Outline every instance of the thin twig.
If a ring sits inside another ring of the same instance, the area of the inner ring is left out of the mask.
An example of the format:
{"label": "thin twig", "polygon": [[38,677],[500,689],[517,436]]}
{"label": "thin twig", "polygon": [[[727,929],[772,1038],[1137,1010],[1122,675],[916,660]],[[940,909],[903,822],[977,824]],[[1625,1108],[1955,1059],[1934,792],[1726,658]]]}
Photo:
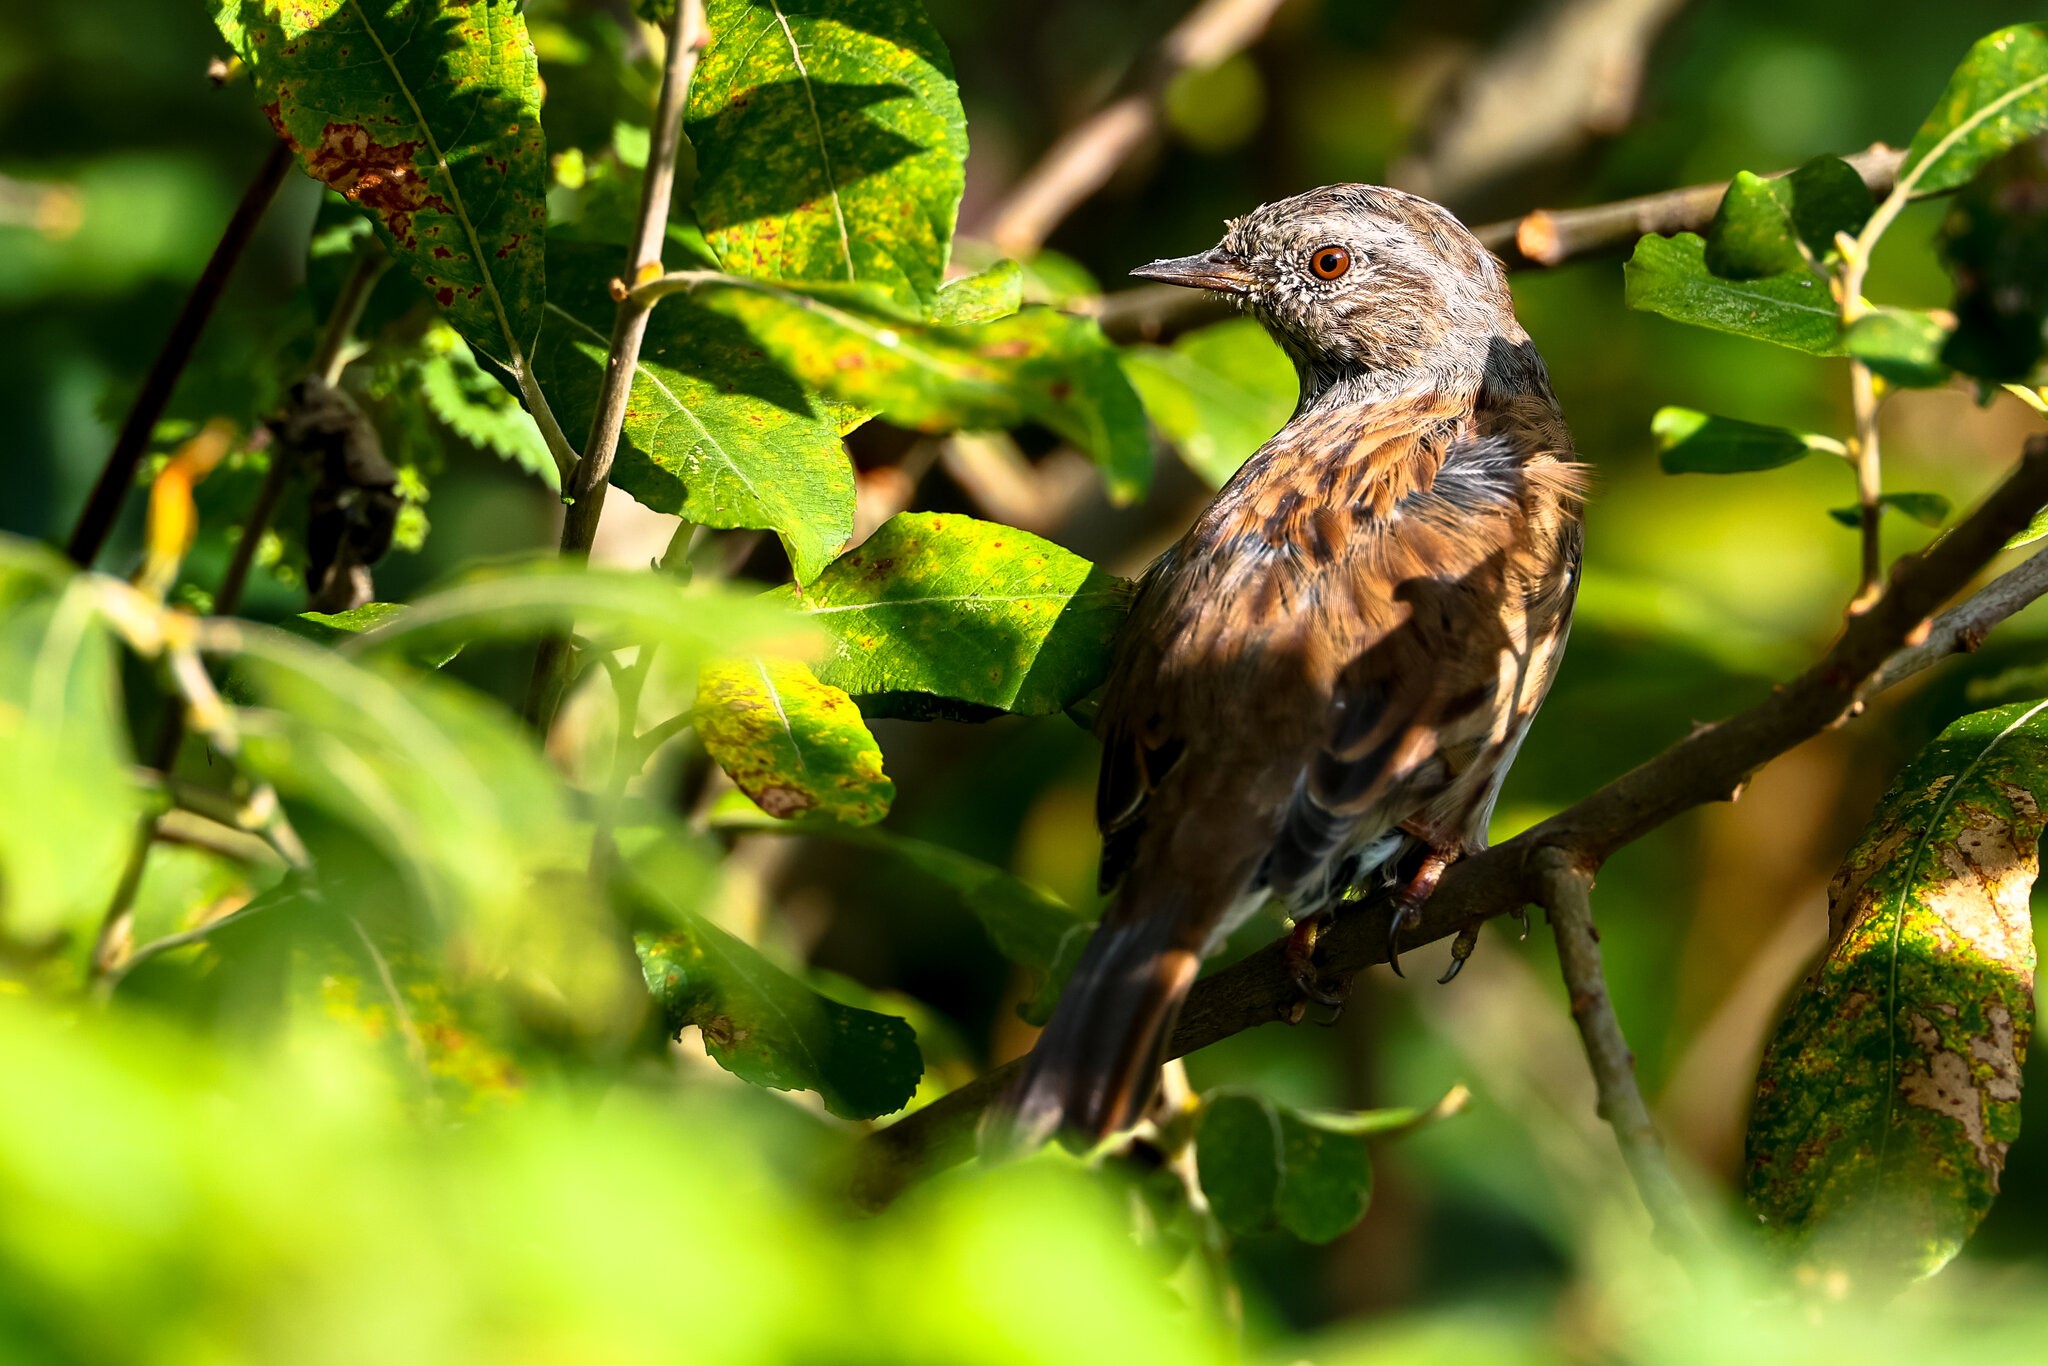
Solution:
{"label": "thin twig", "polygon": [[[1701,727],[1650,760],[1511,841],[1454,863],[1423,908],[1420,925],[1402,935],[1405,948],[1447,939],[1492,917],[1514,913],[1537,898],[1531,869],[1538,850],[1560,847],[1587,869],[1596,869],[1617,850],[1698,805],[1732,798],[1754,770],[1855,713],[1879,680],[1898,681],[1932,661],[1929,649],[1961,647],[2025,604],[2006,576],[1943,618],[1959,628],[1921,635],[1930,613],[1963,588],[2048,499],[2048,435],[2030,438],[2019,466],[1978,508],[1928,549],[1895,564],[1888,589],[1869,610],[1846,621],[1842,635],[1817,664],[1758,705],[1714,725]],[[862,1140],[851,1182],[854,1200],[870,1209],[886,1203],[920,1175],[971,1157],[978,1118],[1021,1067],[1021,1059],[999,1068]],[[1281,941],[1201,980],[1188,1000],[1167,1052],[1178,1057],[1257,1025],[1287,1018],[1300,996]],[[1382,898],[1342,914],[1317,945],[1318,968],[1338,980],[1386,959],[1389,915]],[[2048,590],[2048,573],[2030,573],[2023,586]]]}
{"label": "thin twig", "polygon": [[[381,247],[373,244],[360,248],[315,349],[310,371],[331,386],[338,383],[349,358],[349,343],[368,300],[391,261]],[[289,482],[294,455],[273,445],[269,467],[248,515],[212,607],[215,615],[230,616],[237,611],[260,546]],[[152,815],[139,821],[128,857],[102,920],[93,958],[95,972],[103,974],[113,969],[127,951],[132,930],[133,906],[157,831],[157,818]],[[186,739],[189,698],[176,692],[164,704],[153,761],[154,768],[169,776]]]}
{"label": "thin twig", "polygon": [[1613,1129],[1624,1160],[1662,1240],[1673,1254],[1687,1254],[1701,1242],[1697,1224],[1674,1175],[1635,1076],[1635,1059],[1622,1030],[1606,985],[1590,903],[1593,871],[1577,863],[1566,850],[1553,846],[1538,849],[1529,861],[1538,901],[1547,910],[1556,938],[1561,971],[1568,993],[1569,1007],[1580,1034],[1597,1089],[1597,1112]]}
{"label": "thin twig", "polygon": [[1864,610],[1882,590],[1881,507],[1882,478],[1878,420],[1880,402],[1873,373],[1863,361],[1853,358],[1849,365],[1854,432],[1848,445],[1857,480],[1860,544],[1859,586],[1848,608],[1852,613]]}
{"label": "thin twig", "polygon": [[1036,252],[1059,223],[1106,182],[1158,130],[1164,93],[1179,74],[1215,67],[1257,41],[1283,0],[1206,0],[1167,34],[1138,85],[1062,135],[991,213],[987,235],[1003,253],[1024,258]]}
{"label": "thin twig", "polygon": [[[652,303],[632,293],[633,287],[662,275],[661,248],[672,206],[675,166],[682,135],[682,123],[694,71],[708,37],[701,0],[679,0],[668,36],[668,51],[637,221],[623,279],[614,287],[619,300],[607,354],[605,371],[582,456],[563,480],[567,507],[559,547],[564,558],[584,558],[594,542]],[[523,710],[527,722],[543,736],[551,726],[570,669],[567,634],[553,632],[541,638]]]}
{"label": "thin twig", "polygon": [[205,268],[191,289],[126,416],[115,443],[67,543],[67,555],[81,567],[89,567],[97,557],[120,512],[157,425],[232,272],[294,159],[290,146],[280,139],[272,144],[264,162],[235,209]]}
{"label": "thin twig", "polygon": [[[1729,183],[1724,181],[1670,190],[1612,203],[1567,210],[1541,210],[1474,228],[1475,236],[1511,270],[1553,267],[1580,259],[1628,250],[1644,235],[1703,231],[1709,226]],[[1167,340],[1194,327],[1231,316],[1230,306],[1218,296],[1170,285],[1147,285],[1106,293],[1088,306],[1108,336],[1119,342]],[[1878,143],[1845,159],[1860,172],[1875,194],[1885,194],[1892,188],[1903,153]]]}

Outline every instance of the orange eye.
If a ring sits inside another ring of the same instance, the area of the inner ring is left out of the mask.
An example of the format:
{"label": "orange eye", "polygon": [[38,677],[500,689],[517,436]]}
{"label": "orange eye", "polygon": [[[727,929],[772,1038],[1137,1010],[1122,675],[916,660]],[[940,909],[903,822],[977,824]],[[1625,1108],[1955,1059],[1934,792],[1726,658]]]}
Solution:
{"label": "orange eye", "polygon": [[1343,246],[1329,245],[1317,249],[1310,258],[1310,268],[1313,274],[1322,280],[1334,280],[1344,275],[1351,267],[1351,254]]}

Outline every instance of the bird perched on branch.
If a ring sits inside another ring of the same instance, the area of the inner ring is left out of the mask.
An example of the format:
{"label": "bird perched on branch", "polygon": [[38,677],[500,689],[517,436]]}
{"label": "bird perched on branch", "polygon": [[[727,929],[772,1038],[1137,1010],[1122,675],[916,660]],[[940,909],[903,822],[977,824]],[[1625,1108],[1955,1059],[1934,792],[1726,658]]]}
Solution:
{"label": "bird perched on branch", "polygon": [[1039,1143],[1063,1127],[1094,1139],[1136,1122],[1148,1106],[1174,1020],[1204,957],[1268,897],[1280,897],[1296,920],[1297,981],[1320,996],[1308,956],[1315,929],[1347,891],[1401,868],[1395,930],[1412,921],[1447,863],[1480,848],[1502,780],[1549,685],[1569,627],[1580,571],[1584,477],[1540,359],[1516,317],[1502,267],[1449,212],[1395,189],[1342,184],[1262,207],[1232,223],[1215,249],[1142,267],[1133,276],[1224,293],[1258,319],[1295,364],[1301,396],[1288,424],[1247,461],[1181,540],[1146,573],[1120,638],[1097,727],[1104,749],[1096,815],[1104,836],[1102,884],[1117,893],[990,1134],[1004,1149]]}

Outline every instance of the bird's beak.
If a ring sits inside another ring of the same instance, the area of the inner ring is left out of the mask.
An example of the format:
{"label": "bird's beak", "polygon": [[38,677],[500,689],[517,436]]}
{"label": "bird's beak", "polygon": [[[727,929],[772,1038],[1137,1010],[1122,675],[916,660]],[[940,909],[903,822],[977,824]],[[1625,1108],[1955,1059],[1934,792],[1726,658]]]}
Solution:
{"label": "bird's beak", "polygon": [[1133,277],[1187,287],[1206,289],[1237,296],[1248,295],[1254,280],[1242,259],[1218,246],[1198,255],[1154,261],[1129,273]]}

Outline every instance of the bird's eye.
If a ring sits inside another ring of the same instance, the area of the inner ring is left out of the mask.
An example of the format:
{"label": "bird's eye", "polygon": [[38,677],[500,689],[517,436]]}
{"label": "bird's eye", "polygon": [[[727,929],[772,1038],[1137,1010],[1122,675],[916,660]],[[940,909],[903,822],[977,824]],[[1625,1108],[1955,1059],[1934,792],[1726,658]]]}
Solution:
{"label": "bird's eye", "polygon": [[1350,268],[1352,261],[1350,252],[1342,246],[1328,245],[1315,250],[1310,257],[1310,268],[1313,274],[1323,280],[1334,280],[1344,275]]}

